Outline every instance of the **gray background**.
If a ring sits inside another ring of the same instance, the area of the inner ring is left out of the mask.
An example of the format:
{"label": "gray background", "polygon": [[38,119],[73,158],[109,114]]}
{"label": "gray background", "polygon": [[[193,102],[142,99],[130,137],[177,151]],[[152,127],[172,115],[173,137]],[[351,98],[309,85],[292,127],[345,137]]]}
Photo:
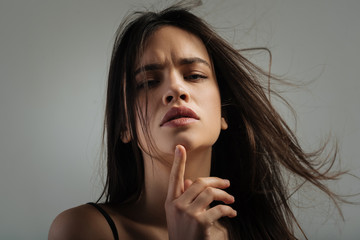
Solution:
{"label": "gray background", "polygon": [[[107,70],[115,31],[125,13],[137,6],[149,6],[154,2],[158,8],[167,5],[165,1],[116,1],[64,0],[60,1],[40,0],[0,0],[0,204],[0,239],[46,239],[49,226],[56,215],[62,210],[97,199],[101,189],[100,165],[101,134]],[[339,139],[340,146],[341,166],[345,169],[351,169],[354,174],[360,175],[358,156],[360,133],[360,83],[359,79],[360,59],[360,1],[354,0],[266,0],[220,1],[205,1],[205,6],[197,11],[212,24],[228,39],[240,48],[266,46],[273,51],[273,72],[298,82],[317,79],[313,83],[300,90],[291,90],[286,93],[298,113],[297,132],[304,146],[310,149],[330,133]],[[343,206],[345,223],[324,199],[313,193],[303,201],[307,207],[297,212],[310,239],[360,239],[360,205]],[[360,190],[359,181],[347,177],[336,183],[329,183],[334,189],[346,194]],[[264,66],[268,65],[266,55],[261,53],[252,57]],[[360,200],[357,196],[351,200]]]}

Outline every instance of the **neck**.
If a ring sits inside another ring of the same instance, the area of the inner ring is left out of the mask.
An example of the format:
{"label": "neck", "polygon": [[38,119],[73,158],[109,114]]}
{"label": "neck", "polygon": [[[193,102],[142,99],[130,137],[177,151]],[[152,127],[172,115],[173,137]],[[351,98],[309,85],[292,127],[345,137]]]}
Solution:
{"label": "neck", "polygon": [[[139,204],[141,211],[142,219],[147,222],[160,226],[166,227],[166,218],[164,206],[167,194],[169,178],[173,160],[173,155],[169,159],[161,160],[151,158],[147,155],[143,154],[144,162],[145,176],[144,181],[145,179],[144,191],[140,199]],[[187,157],[184,180],[186,179],[195,180],[200,177],[207,177],[210,175],[211,159],[211,148],[188,152]]]}

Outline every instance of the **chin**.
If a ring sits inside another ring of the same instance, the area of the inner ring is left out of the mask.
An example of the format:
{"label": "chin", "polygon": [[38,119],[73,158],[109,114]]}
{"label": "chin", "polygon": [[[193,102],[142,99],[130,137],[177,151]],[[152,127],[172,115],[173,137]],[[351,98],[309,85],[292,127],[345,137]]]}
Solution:
{"label": "chin", "polygon": [[198,151],[209,150],[207,149],[211,148],[216,141],[218,136],[214,134],[212,135],[207,134],[209,135],[204,136],[202,132],[203,135],[199,137],[200,133],[194,134],[189,134],[188,132],[185,134],[179,134],[175,136],[174,135],[165,137],[166,138],[159,138],[161,137],[157,138],[162,140],[157,142],[154,138],[154,141],[159,151],[166,155],[170,155],[173,156],[175,152],[175,148],[177,145],[181,145],[185,148],[187,153]]}
{"label": "chin", "polygon": [[187,153],[190,153],[196,151],[200,151],[205,150],[211,148],[213,144],[211,143],[203,143],[201,144],[195,143],[192,141],[179,141],[175,143],[174,144],[172,148],[174,153],[175,148],[177,145],[181,145],[185,148]]}

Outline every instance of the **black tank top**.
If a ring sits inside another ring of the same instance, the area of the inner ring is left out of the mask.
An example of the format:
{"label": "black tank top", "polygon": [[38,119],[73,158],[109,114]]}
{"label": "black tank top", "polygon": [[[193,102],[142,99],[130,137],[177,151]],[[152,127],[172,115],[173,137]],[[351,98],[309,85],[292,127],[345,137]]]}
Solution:
{"label": "black tank top", "polygon": [[105,210],[95,203],[91,202],[90,202],[86,204],[88,204],[93,206],[104,216],[108,223],[111,229],[115,240],[119,240],[119,238],[117,230],[115,225],[112,219],[108,213]]}

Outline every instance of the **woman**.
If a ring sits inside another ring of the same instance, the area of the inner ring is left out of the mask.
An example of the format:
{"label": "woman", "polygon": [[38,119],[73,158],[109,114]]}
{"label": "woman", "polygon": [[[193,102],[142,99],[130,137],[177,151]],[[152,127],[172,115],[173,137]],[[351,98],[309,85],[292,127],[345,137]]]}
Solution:
{"label": "woman", "polygon": [[[313,160],[322,152],[308,154],[303,151],[292,132],[272,106],[267,93],[271,92],[261,81],[270,76],[251,63],[219,36],[201,19],[189,12],[191,6],[179,4],[157,13],[151,12],[135,13],[120,26],[115,43],[109,73],[105,125],[107,152],[107,180],[104,192],[105,202],[101,204],[86,204],[63,212],[54,221],[50,230],[49,239],[236,239],[296,239],[294,229],[298,224],[290,208],[288,199],[292,193],[285,186],[284,171],[310,182],[330,196],[336,202],[337,197],[320,181],[336,178],[336,175],[328,175],[328,170],[321,172]],[[327,160],[334,162],[335,156]]]}

